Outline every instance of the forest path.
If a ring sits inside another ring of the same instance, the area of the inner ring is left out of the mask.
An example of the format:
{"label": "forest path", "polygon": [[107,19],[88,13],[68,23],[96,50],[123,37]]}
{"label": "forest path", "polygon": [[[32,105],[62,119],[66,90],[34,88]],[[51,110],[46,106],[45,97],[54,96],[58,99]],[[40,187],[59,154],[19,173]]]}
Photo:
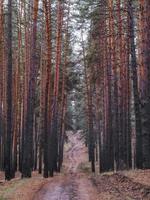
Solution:
{"label": "forest path", "polygon": [[61,176],[56,176],[37,193],[34,199],[35,200],[98,200],[98,194],[96,188],[86,174],[79,171],[79,167],[82,163],[87,161],[87,149],[85,148],[84,141],[80,138],[80,134],[78,132],[75,134],[72,133],[68,134],[68,146],[65,151],[65,165],[65,174],[59,175]]}
{"label": "forest path", "polygon": [[[52,178],[44,179],[37,172],[33,172],[33,175],[31,179],[19,179],[20,174],[18,173],[16,178],[10,182],[6,182],[3,178],[5,173],[0,172],[2,179],[0,177],[0,199],[19,200],[150,200],[150,170],[134,170],[118,172],[117,173],[111,172],[100,174],[96,173],[95,175],[90,172],[90,165],[88,161],[88,152],[81,137],[79,133],[74,134],[70,133],[68,136],[68,142],[65,146],[64,163],[62,173],[56,175]],[[96,167],[96,168],[98,172],[98,168]]]}
{"label": "forest path", "polygon": [[[117,173],[113,173],[113,172],[95,176],[88,172],[86,169],[88,161],[88,154],[86,146],[85,148],[84,140],[81,139],[81,136],[78,131],[76,134],[71,133],[71,131],[68,135],[68,142],[65,146],[64,163],[64,169],[62,173],[55,176],[37,192],[33,200],[150,200],[150,187],[147,180],[146,185],[142,183],[138,182],[138,180],[131,178],[123,172]],[[146,176],[150,177],[149,171],[141,173],[137,172],[140,181],[141,178],[143,181],[143,173],[147,174]]]}

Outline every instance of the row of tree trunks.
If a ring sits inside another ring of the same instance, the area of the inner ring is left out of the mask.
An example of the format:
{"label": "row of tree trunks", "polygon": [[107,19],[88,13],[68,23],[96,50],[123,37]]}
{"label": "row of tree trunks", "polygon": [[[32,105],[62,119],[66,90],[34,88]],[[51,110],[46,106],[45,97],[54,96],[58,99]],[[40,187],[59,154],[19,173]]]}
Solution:
{"label": "row of tree trunks", "polygon": [[[143,168],[150,168],[150,144],[149,109],[149,87],[150,83],[149,70],[149,16],[149,2],[145,0],[140,0],[136,3],[132,1],[127,0],[123,3],[121,0],[113,1],[112,0],[104,1],[99,0],[100,7],[95,8],[93,11],[93,15],[97,16],[97,19],[91,17],[91,26],[88,41],[90,44],[90,48],[84,52],[84,59],[86,63],[86,69],[85,76],[87,107],[91,107],[90,113],[93,119],[87,120],[87,126],[90,126],[91,121],[93,125],[92,130],[93,134],[96,133],[94,139],[96,159],[97,157],[97,144],[99,144],[99,167],[101,172],[105,171],[129,169],[132,167]],[[89,144],[92,143],[92,138],[89,138]],[[90,81],[88,82],[86,76]],[[88,103],[89,99],[91,103]]]}
{"label": "row of tree trunks", "polygon": [[[67,98],[67,68],[69,61],[69,48],[70,44],[69,27],[70,1],[64,2],[58,0],[57,11],[57,15],[53,14],[51,18],[53,10],[51,8],[53,3],[49,0],[44,0],[40,2],[37,0],[28,3],[20,0],[15,3],[10,0],[7,7],[4,1],[0,1],[0,68],[2,73],[0,75],[0,169],[5,171],[5,176],[8,181],[14,177],[17,170],[21,171],[22,178],[31,177],[32,171],[38,169],[39,173],[43,173],[43,177],[53,176],[54,171],[60,171],[63,160],[63,150],[66,126]],[[57,24],[56,31],[53,24],[56,19]],[[52,62],[52,56],[55,52],[55,62]],[[56,35],[55,40],[52,36],[53,32]],[[5,17],[5,11],[8,11],[7,16]],[[7,37],[3,37],[7,31]],[[66,48],[62,51],[62,45]],[[60,64],[63,59],[64,65]],[[64,8],[66,11],[64,16]]]}

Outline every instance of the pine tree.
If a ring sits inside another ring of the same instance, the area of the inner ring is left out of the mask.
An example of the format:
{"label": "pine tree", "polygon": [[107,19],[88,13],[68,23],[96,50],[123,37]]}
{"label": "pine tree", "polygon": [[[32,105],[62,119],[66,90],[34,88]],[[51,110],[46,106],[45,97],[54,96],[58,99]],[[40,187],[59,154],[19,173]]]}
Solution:
{"label": "pine tree", "polygon": [[7,40],[8,52],[7,70],[7,88],[6,92],[7,104],[7,125],[6,136],[5,153],[5,176],[6,180],[9,180],[14,177],[14,174],[12,166],[12,67],[12,45],[12,0],[9,0],[8,3],[8,28],[7,26],[8,32]]}

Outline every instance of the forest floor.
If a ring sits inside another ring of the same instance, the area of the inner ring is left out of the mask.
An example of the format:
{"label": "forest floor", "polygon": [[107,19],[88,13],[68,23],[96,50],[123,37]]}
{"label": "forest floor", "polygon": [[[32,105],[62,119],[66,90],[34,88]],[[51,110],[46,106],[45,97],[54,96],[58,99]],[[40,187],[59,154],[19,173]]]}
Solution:
{"label": "forest floor", "polygon": [[68,142],[65,146],[64,167],[63,165],[62,173],[54,175],[54,178],[43,179],[42,177],[35,172],[33,174],[33,178],[29,179],[20,179],[18,173],[16,178],[9,182],[4,181],[3,173],[0,173],[0,200],[65,200],[150,200],[150,170],[142,170],[126,171],[115,173],[107,173],[100,175],[90,173],[90,166],[88,162],[88,156],[87,149],[84,144],[84,141],[80,137],[80,133],[74,134],[70,133],[68,136]]}

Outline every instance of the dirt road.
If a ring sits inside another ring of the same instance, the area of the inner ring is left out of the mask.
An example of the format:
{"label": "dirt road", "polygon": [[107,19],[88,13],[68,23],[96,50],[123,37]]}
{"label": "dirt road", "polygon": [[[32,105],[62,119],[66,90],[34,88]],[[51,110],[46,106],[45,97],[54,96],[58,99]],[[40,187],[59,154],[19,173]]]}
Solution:
{"label": "dirt road", "polygon": [[64,174],[62,173],[56,176],[36,193],[34,200],[150,200],[150,186],[135,182],[134,180],[128,177],[123,174],[111,174],[96,176],[81,172],[80,167],[81,163],[87,163],[87,149],[85,148],[83,140],[80,139],[80,133],[72,134],[67,135],[69,140],[67,149],[65,151],[65,163],[64,161],[65,167]]}
{"label": "dirt road", "polygon": [[96,188],[94,186],[88,177],[83,173],[78,172],[78,168],[81,163],[86,159],[85,154],[87,155],[84,144],[83,145],[83,140],[80,139],[80,137],[79,133],[74,134],[69,134],[68,136],[69,142],[68,140],[69,146],[65,153],[65,165],[66,173],[63,175],[58,176],[53,178],[53,180],[49,183],[44,186],[37,194],[34,199],[35,200],[98,200],[98,196]]}

